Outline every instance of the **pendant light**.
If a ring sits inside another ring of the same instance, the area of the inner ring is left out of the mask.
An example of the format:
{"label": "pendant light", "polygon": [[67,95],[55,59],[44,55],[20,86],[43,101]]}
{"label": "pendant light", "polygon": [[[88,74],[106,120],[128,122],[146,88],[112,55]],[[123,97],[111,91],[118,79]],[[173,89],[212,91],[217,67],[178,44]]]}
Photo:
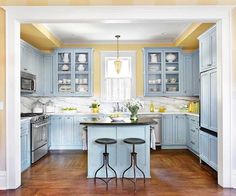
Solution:
{"label": "pendant light", "polygon": [[121,62],[119,58],[119,41],[120,35],[117,35],[115,36],[117,40],[117,58],[114,63],[115,69],[118,75],[120,72],[122,63]]}

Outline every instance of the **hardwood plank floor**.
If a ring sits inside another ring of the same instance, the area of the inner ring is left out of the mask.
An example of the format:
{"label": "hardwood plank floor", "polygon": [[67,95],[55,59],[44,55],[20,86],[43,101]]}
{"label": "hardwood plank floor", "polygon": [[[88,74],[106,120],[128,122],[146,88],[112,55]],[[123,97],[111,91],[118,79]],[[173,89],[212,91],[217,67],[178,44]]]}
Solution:
{"label": "hardwood plank floor", "polygon": [[147,180],[145,186],[144,185],[142,180],[138,180],[137,184],[137,192],[133,193],[133,184],[126,180],[123,188],[120,179],[118,182],[118,186],[116,187],[114,182],[110,182],[108,192],[106,192],[104,183],[98,180],[95,186],[92,179],[86,179],[87,159],[86,152],[76,151],[53,152],[41,160],[36,164],[22,174],[22,186],[16,190],[6,191],[0,191],[1,196],[55,196],[93,195],[145,195],[149,196],[153,195],[162,196],[196,196],[213,196],[218,195],[229,196],[236,195],[236,190],[228,189],[223,189],[217,185],[216,173],[205,165],[200,165],[197,157],[187,150],[160,150],[156,151],[152,151],[151,158],[151,172],[152,178]]}

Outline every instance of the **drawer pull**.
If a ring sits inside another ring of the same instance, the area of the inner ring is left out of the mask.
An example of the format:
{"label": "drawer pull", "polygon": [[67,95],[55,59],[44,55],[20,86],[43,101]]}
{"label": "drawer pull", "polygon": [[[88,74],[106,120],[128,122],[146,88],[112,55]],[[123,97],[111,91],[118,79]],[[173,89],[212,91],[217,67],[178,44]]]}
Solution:
{"label": "drawer pull", "polygon": [[195,132],[195,130],[191,129],[192,132]]}
{"label": "drawer pull", "polygon": [[195,145],[195,142],[191,141],[192,144]]}

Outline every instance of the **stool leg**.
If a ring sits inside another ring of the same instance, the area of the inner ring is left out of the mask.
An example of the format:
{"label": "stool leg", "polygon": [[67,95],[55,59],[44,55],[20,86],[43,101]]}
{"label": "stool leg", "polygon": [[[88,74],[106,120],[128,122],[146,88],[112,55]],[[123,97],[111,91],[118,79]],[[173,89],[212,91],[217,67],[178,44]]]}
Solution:
{"label": "stool leg", "polygon": [[132,167],[132,155],[131,158],[131,163],[129,167],[123,172],[122,177],[122,184],[123,182],[124,176],[127,171]]}
{"label": "stool leg", "polygon": [[94,183],[96,183],[96,179],[97,177],[96,176],[99,170],[101,170],[104,166],[105,159],[104,161],[105,157],[103,155],[103,162],[102,166],[97,169],[95,173],[94,179]]}

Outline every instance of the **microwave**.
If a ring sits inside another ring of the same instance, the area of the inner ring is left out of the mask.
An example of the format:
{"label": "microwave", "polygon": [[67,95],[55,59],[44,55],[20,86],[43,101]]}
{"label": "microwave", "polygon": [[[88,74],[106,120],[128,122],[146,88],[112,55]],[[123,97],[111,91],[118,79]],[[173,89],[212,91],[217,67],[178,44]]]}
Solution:
{"label": "microwave", "polygon": [[36,92],[36,76],[32,74],[25,72],[21,72],[21,93],[32,93]]}

